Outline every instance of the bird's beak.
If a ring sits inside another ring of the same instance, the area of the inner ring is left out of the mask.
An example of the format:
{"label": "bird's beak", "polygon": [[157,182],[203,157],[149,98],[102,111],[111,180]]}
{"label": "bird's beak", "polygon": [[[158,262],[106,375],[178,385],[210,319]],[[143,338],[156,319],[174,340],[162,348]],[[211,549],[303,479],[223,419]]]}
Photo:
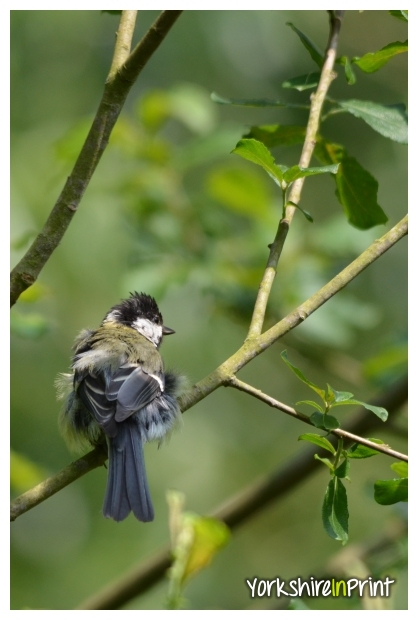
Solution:
{"label": "bird's beak", "polygon": [[175,330],[172,329],[164,325],[162,331],[163,335],[170,335],[175,333]]}

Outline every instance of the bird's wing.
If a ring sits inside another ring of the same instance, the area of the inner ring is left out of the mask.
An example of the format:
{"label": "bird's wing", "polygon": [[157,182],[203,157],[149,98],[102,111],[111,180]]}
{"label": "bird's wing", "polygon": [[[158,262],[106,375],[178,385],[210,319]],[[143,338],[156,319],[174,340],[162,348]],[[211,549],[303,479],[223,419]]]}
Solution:
{"label": "bird's wing", "polygon": [[150,374],[144,371],[140,365],[127,363],[119,368],[111,377],[107,385],[105,394],[109,401],[117,401],[115,418],[116,422],[121,422],[140,409],[150,403],[153,399],[164,391],[164,374]]}
{"label": "bird's wing", "polygon": [[109,400],[106,394],[106,386],[104,378],[101,373],[96,374],[91,374],[83,373],[84,377],[76,374],[75,378],[79,385],[77,393],[84,405],[91,413],[99,425],[108,437],[114,437],[117,433],[117,429],[115,421],[115,403]]}

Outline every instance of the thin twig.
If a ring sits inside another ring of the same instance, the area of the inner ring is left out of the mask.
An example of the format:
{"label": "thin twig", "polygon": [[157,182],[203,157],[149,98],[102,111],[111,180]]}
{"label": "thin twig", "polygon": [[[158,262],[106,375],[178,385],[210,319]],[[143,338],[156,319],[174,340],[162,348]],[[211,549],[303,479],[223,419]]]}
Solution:
{"label": "thin twig", "polygon": [[[226,385],[230,379],[234,375],[244,366],[270,346],[286,333],[296,326],[345,286],[364,269],[402,238],[407,232],[407,218],[404,218],[401,222],[385,235],[374,243],[352,263],[317,293],[269,330],[257,338],[246,342],[238,351],[208,376],[195,385],[185,395],[180,398],[180,407],[183,412],[190,408],[209,394],[222,385]],[[54,493],[73,481],[70,476],[67,482],[55,488]],[[44,495],[34,505],[46,499],[50,495]],[[28,504],[22,504],[29,507],[22,511],[24,512],[33,506]],[[65,470],[56,476],[62,475]],[[42,486],[39,491],[43,493]]]}
{"label": "thin twig", "polygon": [[[277,409],[311,426],[315,426],[307,415],[302,413],[287,405],[282,403],[250,385],[240,380],[233,375],[228,382],[228,385],[251,395],[272,407]],[[335,429],[329,432],[337,437],[341,437],[352,442],[358,443],[373,449],[389,456],[403,461],[408,462],[408,456],[392,449],[387,444],[377,444],[369,440],[349,432],[342,429]]]}
{"label": "thin twig", "polygon": [[[325,54],[325,59],[317,90],[311,97],[311,104],[305,139],[299,162],[299,166],[304,168],[308,167],[316,144],[316,138],[320,125],[322,108],[332,81],[335,77],[333,70],[336,57],[337,44],[341,25],[341,15],[335,16],[334,13],[342,13],[331,11],[330,24],[330,38]],[[285,217],[280,221],[275,238],[270,247],[270,252],[265,271],[259,288],[247,337],[249,339],[256,337],[262,332],[266,309],[272,286],[276,275],[278,262],[295,212],[295,207],[288,206]],[[289,200],[299,205],[299,203],[305,178],[300,178],[292,184],[289,194]]]}
{"label": "thin twig", "polygon": [[122,13],[118,30],[116,34],[116,40],[113,58],[110,70],[107,81],[112,80],[115,75],[129,57],[131,49],[131,44],[134,31],[138,10],[131,10],[129,11],[122,11]]}
{"label": "thin twig", "polygon": [[[315,453],[326,456],[326,453],[316,446],[306,446],[303,451],[281,467],[245,489],[213,512],[213,516],[225,522],[229,527],[234,528],[245,523],[272,502],[284,496],[287,492],[292,491],[323,465],[313,457]],[[102,610],[118,609],[155,585],[164,577],[171,562],[170,548],[166,545],[152,557],[83,602],[77,609]],[[407,379],[404,379],[373,401],[374,405],[383,407],[389,411],[392,419],[407,400]],[[351,433],[368,433],[376,426],[378,419],[374,416],[370,416],[362,409],[357,409],[347,425]],[[330,437],[330,442],[335,446],[337,442],[336,437]]]}
{"label": "thin twig", "polygon": [[68,178],[63,189],[42,230],[24,256],[11,272],[11,306],[17,301],[21,293],[34,283],[48,260],[61,241],[78,207],[84,193],[108,143],[111,132],[119,116],[132,85],[145,65],[164,39],[182,11],[163,11],[130,55],[123,66],[106,82],[103,96],[91,128],[71,174]]}
{"label": "thin twig", "polygon": [[220,386],[228,382],[228,379],[279,339],[298,325],[319,308],[328,300],[340,291],[365,269],[381,256],[407,234],[408,228],[408,218],[406,215],[402,220],[383,236],[375,242],[343,270],[315,294],[267,331],[256,338],[247,339],[240,349],[214,371],[191,388],[180,400],[180,405],[183,411],[194,405]]}

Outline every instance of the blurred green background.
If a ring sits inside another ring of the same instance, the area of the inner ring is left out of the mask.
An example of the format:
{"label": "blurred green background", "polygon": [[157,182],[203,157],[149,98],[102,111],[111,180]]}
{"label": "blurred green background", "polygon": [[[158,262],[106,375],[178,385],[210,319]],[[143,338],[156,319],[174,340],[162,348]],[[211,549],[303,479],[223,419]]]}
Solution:
{"label": "blurred green background", "polygon": [[[166,323],[177,332],[161,349],[167,366],[182,370],[194,384],[236,351],[245,337],[254,300],[280,214],[280,198],[276,186],[261,170],[229,153],[252,124],[306,124],[306,111],[218,106],[210,101],[211,91],[228,97],[277,99],[307,104],[310,93],[281,89],[284,80],[316,69],[287,21],[292,21],[323,49],[329,36],[326,11],[189,11],[179,19],[134,86],[108,147],[65,237],[42,272],[38,284],[24,294],[12,311],[11,448],[31,463],[28,474],[14,466],[13,495],[17,495],[43,477],[58,471],[73,459],[57,431],[58,405],[53,385],[57,373],[68,370],[73,339],[81,328],[97,326],[108,309],[134,289],[155,295]],[[204,514],[305,448],[296,439],[309,429],[243,394],[221,388],[184,415],[184,425],[164,447],[146,446],[147,470],[157,517],[152,524],[139,524],[132,516],[118,525],[100,516],[107,472],[100,468],[12,523],[11,608],[70,609],[160,548],[168,539],[166,489],[174,488],[186,493],[186,508]],[[111,60],[118,17],[96,11],[11,11],[11,123],[12,267],[20,259],[47,217],[65,182],[97,107]],[[245,368],[239,376],[289,405],[312,395],[288,370],[278,355],[286,347],[290,358],[314,381],[352,392],[366,402],[406,372],[406,244],[404,239],[297,329]],[[313,226],[297,213],[279,267],[266,322],[270,326],[323,285],[406,214],[407,147],[380,136],[360,120],[341,113],[330,119],[320,130],[326,138],[342,144],[379,181],[379,202],[389,218],[388,225],[361,232],[346,224],[330,176],[306,179],[301,205],[315,217]],[[325,467],[305,483],[239,528],[214,563],[187,586],[185,593],[191,609],[244,609],[252,605],[244,579],[255,576],[288,579],[323,574],[329,558],[340,551],[340,545],[326,536],[321,524],[321,503],[329,477]],[[396,519],[404,518],[404,506],[382,507],[373,502],[373,481],[392,477],[387,456],[354,463],[348,488],[351,544],[370,540]],[[338,52],[352,57],[378,50],[392,41],[407,39],[406,25],[383,11],[346,12]],[[370,76],[357,71],[357,83],[349,88],[340,70],[330,96],[369,100],[387,104],[407,102],[407,59],[404,53]],[[386,559],[386,573],[398,580],[389,605],[398,610],[407,608],[404,551]],[[164,582],[130,604],[132,609],[163,609],[168,585]],[[360,608],[359,600],[307,600],[310,608]],[[276,162],[288,165],[297,163],[301,147],[275,149]],[[406,440],[387,431],[381,423],[374,435],[406,452]],[[135,41],[148,29],[158,12],[139,12]],[[263,599],[257,606],[274,606],[275,600]]]}

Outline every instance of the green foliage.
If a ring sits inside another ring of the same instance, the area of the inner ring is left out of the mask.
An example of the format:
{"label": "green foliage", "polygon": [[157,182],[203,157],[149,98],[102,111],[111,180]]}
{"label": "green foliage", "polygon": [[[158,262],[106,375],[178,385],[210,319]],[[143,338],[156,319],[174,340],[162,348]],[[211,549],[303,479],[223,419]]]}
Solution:
{"label": "green foliage", "polygon": [[[339,439],[337,451],[325,437],[312,433],[306,433],[297,438],[314,444],[331,453],[335,459],[332,463],[330,459],[314,454],[315,459],[321,461],[330,471],[332,479],[328,485],[322,509],[323,524],[326,531],[331,537],[346,544],[348,540],[348,507],[346,491],[341,479],[351,480],[348,476],[350,465],[349,459],[364,459],[375,455],[379,452],[361,444],[355,444],[347,450],[344,449],[342,439]],[[325,390],[308,380],[300,369],[289,361],[285,350],[281,354],[282,359],[298,378],[320,396],[323,403],[322,407],[313,401],[306,400],[297,402],[300,404],[308,404],[317,409],[310,417],[311,423],[318,428],[330,432],[340,427],[339,421],[333,416],[328,413],[332,408],[345,405],[359,405],[371,411],[383,421],[387,421],[388,413],[386,409],[367,404],[352,398],[354,394],[350,392],[334,390],[328,383]],[[377,502],[382,498],[382,486],[386,487],[390,486],[379,484],[383,481],[378,481],[379,492]],[[380,439],[369,439],[375,443],[382,444]]]}
{"label": "green foliage", "polygon": [[363,120],[376,131],[382,135],[394,141],[406,144],[408,140],[407,127],[407,119],[406,110],[404,104],[397,104],[389,106],[383,105],[368,101],[362,101],[354,100],[338,101],[337,103],[340,108]]}
{"label": "green foliage", "polygon": [[315,62],[321,69],[324,61],[323,53],[310,38],[301,31],[292,23],[288,22],[287,24],[298,36],[303,45],[306,49],[314,62]]}
{"label": "green foliage", "polygon": [[[320,428],[331,430],[339,426],[338,421],[333,416],[329,416],[328,412],[332,409],[339,406],[355,405],[359,405],[371,411],[382,421],[386,421],[388,417],[388,413],[386,409],[372,405],[363,402],[352,398],[353,393],[334,390],[328,383],[326,391],[306,378],[302,371],[296,366],[290,362],[287,355],[287,351],[283,351],[280,356],[286,364],[298,378],[320,396],[323,403],[323,407],[316,405],[317,411],[311,416],[311,420],[314,425]],[[312,405],[312,401],[299,401],[299,403],[308,403]]]}
{"label": "green foliage", "polygon": [[185,601],[182,597],[182,592],[188,581],[211,563],[215,555],[229,542],[230,536],[229,528],[222,522],[214,518],[201,516],[191,512],[183,512],[184,495],[171,491],[167,495],[170,512],[170,524],[172,544],[172,553],[174,560],[169,572],[169,591],[167,605],[169,609],[179,609],[185,605]]}
{"label": "green foliage", "polygon": [[367,73],[372,73],[378,70],[388,62],[392,58],[397,55],[408,51],[408,41],[402,42],[397,41],[387,45],[377,52],[373,53],[369,53],[361,57],[355,57],[351,61],[363,71]]}
{"label": "green foliage", "polygon": [[322,508],[322,519],[324,528],[330,537],[342,542],[344,546],[348,541],[348,522],[349,516],[346,489],[338,476],[335,476],[328,484]]}
{"label": "green foliage", "polygon": [[388,12],[394,17],[403,21],[408,21],[408,10],[394,10]]}
{"label": "green foliage", "polygon": [[376,502],[382,505],[391,505],[400,502],[408,502],[408,464],[403,461],[391,464],[391,469],[397,473],[399,477],[398,479],[386,480],[377,480],[374,485],[374,498]]}
{"label": "green foliage", "polygon": [[319,139],[315,148],[315,154],[319,161],[324,164],[339,163],[338,173],[335,177],[336,187],[336,195],[343,208],[349,222],[358,229],[365,230],[379,224],[385,224],[388,219],[377,201],[378,183],[369,172],[365,170],[355,158],[351,157],[341,145],[329,143],[323,139]]}
{"label": "green foliage", "polygon": [[408,502],[408,479],[404,478],[398,478],[400,479],[388,480],[377,480],[374,485],[374,498],[377,503],[383,505],[391,505],[400,502]]}
{"label": "green foliage", "polygon": [[285,88],[295,89],[300,92],[314,88],[316,88],[319,82],[320,73],[316,72],[311,73],[307,74],[290,79],[286,80],[282,83],[282,87]]}

